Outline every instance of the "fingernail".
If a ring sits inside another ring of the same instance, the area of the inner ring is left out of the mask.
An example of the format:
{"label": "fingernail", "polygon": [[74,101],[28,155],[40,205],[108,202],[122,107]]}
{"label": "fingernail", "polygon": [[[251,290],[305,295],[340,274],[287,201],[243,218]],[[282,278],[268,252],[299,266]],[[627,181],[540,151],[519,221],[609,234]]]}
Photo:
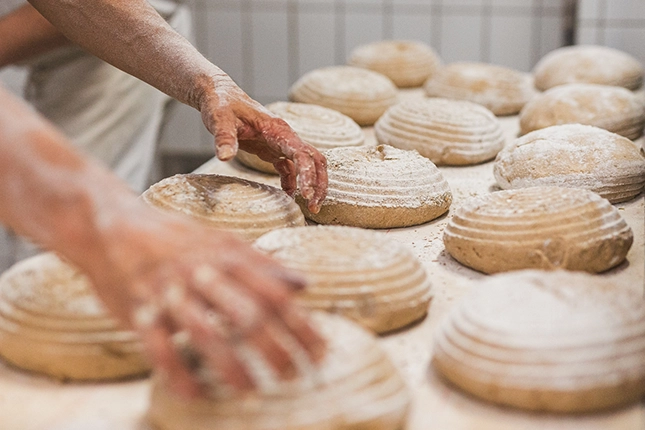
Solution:
{"label": "fingernail", "polygon": [[228,146],[218,146],[217,149],[217,157],[221,160],[225,161],[231,158],[236,155],[236,153],[232,147]]}

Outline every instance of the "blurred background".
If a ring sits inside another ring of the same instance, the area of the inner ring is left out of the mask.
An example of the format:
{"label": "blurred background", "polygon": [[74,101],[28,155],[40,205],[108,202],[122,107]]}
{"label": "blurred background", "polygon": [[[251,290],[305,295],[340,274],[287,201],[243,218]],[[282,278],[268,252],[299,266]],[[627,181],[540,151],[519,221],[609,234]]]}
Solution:
{"label": "blurred background", "polygon": [[[415,39],[431,44],[445,63],[461,60],[482,61],[508,66],[523,71],[529,71],[544,54],[558,47],[573,44],[600,44],[623,50],[645,63],[645,0],[185,0],[193,12],[195,43],[205,56],[224,70],[251,96],[263,103],[286,99],[288,89],[302,74],[319,67],[345,63],[351,50],[361,44],[383,39]],[[155,173],[157,178],[192,170],[214,155],[212,138],[201,124],[199,114],[186,106],[178,105],[170,113],[170,122],[161,135]],[[26,72],[20,67],[11,66],[0,70],[0,80],[18,94],[22,92]],[[3,0],[0,4],[0,16],[14,9],[19,0]],[[10,250],[0,256],[0,271],[12,263]]]}

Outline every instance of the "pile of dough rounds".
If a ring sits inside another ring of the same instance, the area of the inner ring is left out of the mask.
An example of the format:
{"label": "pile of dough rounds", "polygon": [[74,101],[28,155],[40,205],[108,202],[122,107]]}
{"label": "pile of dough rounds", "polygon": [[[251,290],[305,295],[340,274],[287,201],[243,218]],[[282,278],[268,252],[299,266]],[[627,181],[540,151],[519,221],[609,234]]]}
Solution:
{"label": "pile of dough rounds", "polygon": [[440,64],[439,58],[432,48],[423,42],[407,40],[386,40],[359,46],[351,52],[348,64],[352,66],[360,67],[376,71],[390,78],[398,88],[420,87],[429,78],[433,75]]}
{"label": "pile of dough rounds", "polygon": [[209,226],[234,233],[246,240],[254,240],[268,231],[279,228],[305,225],[305,219],[298,206],[284,191],[271,186],[233,177],[210,174],[178,174],[156,183],[143,193],[142,198],[149,204],[160,209],[185,214]]}
{"label": "pile of dough rounds", "polygon": [[335,312],[350,318],[365,327],[380,333],[391,331],[405,326],[425,316],[431,299],[430,282],[421,263],[407,247],[387,237],[384,233],[351,227],[333,226],[318,226],[276,230],[264,235],[255,242],[255,247],[274,258],[285,266],[302,274],[307,281],[306,289],[298,293],[298,301],[307,308]]}
{"label": "pile of dough rounds", "polygon": [[498,155],[494,164],[494,174],[498,185],[503,189],[512,189],[547,185],[589,189],[614,203],[630,200],[639,194],[645,186],[645,157],[635,143],[624,137],[596,127],[576,124],[569,124],[549,127],[532,132],[515,140],[513,144],[504,148]]}
{"label": "pile of dough rounds", "polygon": [[624,260],[633,242],[633,233],[616,208],[592,191],[558,187],[534,187],[490,193],[469,199],[455,212],[445,228],[443,239],[446,250],[454,258],[464,265],[485,273],[493,273],[524,269],[561,269],[601,272],[616,266]]}
{"label": "pile of dough rounds", "polygon": [[642,135],[645,124],[645,107],[640,102],[634,93],[621,87],[579,83],[581,84],[567,84],[552,88],[534,98],[525,105],[520,114],[520,122],[521,134],[555,125],[575,123],[596,126],[621,135],[634,140]]}
{"label": "pile of dough rounds", "polygon": [[558,271],[553,272],[520,271],[494,276],[476,288],[456,306],[436,332],[433,365],[443,377],[465,391],[487,401],[523,409],[563,413],[588,412],[623,406],[640,400],[645,393],[645,303],[640,292],[620,288],[609,279],[578,272]]}
{"label": "pile of dough rounds", "polygon": [[329,185],[327,195],[319,213],[313,214],[307,208],[307,204],[301,196],[296,195],[296,200],[307,218],[320,224],[336,224],[368,228],[387,228],[411,226],[424,223],[436,218],[448,211],[453,198],[448,184],[438,169],[431,161],[414,151],[401,150],[387,145],[379,145],[375,147],[349,147],[332,149],[324,152],[328,163]]}
{"label": "pile of dough rounds", "polygon": [[133,332],[124,330],[106,311],[95,294],[87,277],[52,253],[45,253],[23,260],[6,271],[0,278],[0,357],[17,367],[62,380],[112,380],[143,376],[149,372],[149,366],[141,354],[142,348]]}
{"label": "pile of dough rounds", "polygon": [[393,146],[402,149],[418,151],[421,155],[428,158],[437,165],[464,165],[480,163],[494,158],[504,145],[504,136],[500,122],[491,111],[476,103],[439,98],[424,98],[424,99],[404,101],[388,109],[375,125],[375,134],[379,143]]}
{"label": "pile of dough rounds", "polygon": [[290,100],[296,102],[316,104],[336,110],[348,116],[362,126],[373,125],[386,109],[397,102],[397,88],[389,78],[377,72],[361,68],[349,66],[334,66],[314,70],[307,73],[291,86],[289,94]]}
{"label": "pile of dough rounds", "polygon": [[571,83],[589,83],[605,85],[620,86],[632,90],[638,89],[642,85],[644,70],[640,62],[628,54],[612,48],[592,45],[578,45],[560,48],[552,51],[543,57],[536,65],[533,70],[535,87],[542,91],[559,85]]}
{"label": "pile of dough rounds", "polygon": [[483,105],[497,115],[513,115],[518,113],[521,109],[535,94],[532,81],[530,75],[505,67],[485,63],[463,62],[449,64],[441,68],[424,86],[426,94],[431,97],[440,97],[452,99],[466,100]]}
{"label": "pile of dough rounds", "polygon": [[[364,144],[365,136],[359,125],[347,116],[335,110],[312,104],[285,102],[276,102],[265,106],[268,110],[285,120],[304,142],[309,144],[320,150],[346,146],[358,146]],[[276,174],[277,172],[272,164],[261,159],[255,155],[240,150],[237,155],[237,160],[246,166],[262,172]]]}
{"label": "pile of dough rounds", "polygon": [[159,377],[154,382],[148,418],[157,430],[241,430],[292,430],[315,429],[354,430],[362,429],[395,430],[404,428],[410,399],[406,386],[396,369],[381,349],[372,335],[352,322],[341,317],[316,312],[312,317],[314,324],[327,340],[327,353],[318,369],[307,368],[296,379],[289,381],[277,381],[260,357],[247,361],[259,385],[255,392],[239,394],[230,391],[220,390],[213,383],[213,393],[206,399],[186,400],[172,393]]}

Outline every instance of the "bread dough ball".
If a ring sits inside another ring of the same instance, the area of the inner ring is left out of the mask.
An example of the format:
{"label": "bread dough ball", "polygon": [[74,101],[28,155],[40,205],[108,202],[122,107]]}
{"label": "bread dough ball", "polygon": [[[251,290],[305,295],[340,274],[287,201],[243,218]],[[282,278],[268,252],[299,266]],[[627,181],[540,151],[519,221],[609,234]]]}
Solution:
{"label": "bread dough ball", "polygon": [[498,155],[494,164],[494,174],[498,185],[503,189],[512,189],[546,185],[588,189],[599,194],[613,203],[629,200],[640,193],[645,185],[645,158],[635,143],[626,138],[596,127],[576,124],[568,124],[549,127],[532,132],[518,139],[511,145],[504,148]]}
{"label": "bread dough ball", "polygon": [[211,384],[212,392],[209,397],[187,400],[172,393],[159,377],[154,381],[148,418],[157,430],[240,430],[289,430],[320,429],[351,430],[364,429],[395,430],[404,428],[410,399],[406,386],[393,365],[372,336],[359,326],[339,316],[318,313],[313,316],[313,323],[327,340],[327,353],[318,369],[312,369],[305,362],[301,367],[300,376],[290,381],[278,381],[263,360],[256,355],[245,355],[246,361],[254,375],[258,388],[254,392],[235,395],[235,391],[218,389],[217,383]]}
{"label": "bread dough ball", "polygon": [[143,200],[154,207],[187,215],[209,226],[234,233],[245,240],[253,240],[272,229],[305,225],[304,217],[298,206],[284,191],[268,185],[233,177],[210,174],[178,174],[153,185],[141,195]]}
{"label": "bread dough ball", "polygon": [[310,213],[302,196],[296,195],[296,200],[307,218],[321,224],[335,224],[369,228],[386,228],[410,226],[424,223],[436,218],[448,211],[452,198],[449,186],[438,169],[431,161],[414,151],[405,151],[386,145],[380,145],[376,147],[335,148],[324,152],[328,163],[329,186],[326,198],[319,213]]}
{"label": "bread dough ball", "polygon": [[609,47],[589,45],[578,45],[560,48],[550,52],[539,61],[534,68],[535,86],[542,91],[559,85],[571,83],[589,83],[624,87],[633,90],[638,89],[642,85],[644,69],[638,60],[626,53]]}
{"label": "bread dough ball", "polygon": [[0,279],[0,355],[2,359],[19,368],[63,380],[113,380],[147,375],[149,366],[141,354],[141,345],[133,332],[125,330],[109,315],[100,302],[86,276],[51,253],[45,253],[23,260],[4,272]]}
{"label": "bread dough ball", "polygon": [[442,67],[424,86],[427,95],[431,97],[440,97],[452,99],[466,100],[483,105],[497,115],[513,115],[518,113],[521,109],[535,94],[531,77],[527,74],[508,68],[491,64],[468,62],[457,62]]}
{"label": "bread dough ball", "polygon": [[464,265],[485,273],[493,273],[524,269],[561,269],[603,272],[623,262],[633,242],[633,233],[616,208],[597,194],[588,190],[557,187],[533,187],[514,190],[500,191],[469,199],[455,211],[444,231],[443,239],[446,250],[454,258]]}
{"label": "bread dough ball", "polygon": [[645,107],[639,101],[634,93],[621,87],[592,84],[566,84],[550,89],[535,97],[525,105],[520,114],[520,125],[522,134],[554,125],[576,123],[596,126],[621,135],[634,140],[642,135],[645,122]]}
{"label": "bread dough ball", "polygon": [[347,66],[333,66],[314,70],[307,73],[292,85],[289,94],[290,100],[296,102],[316,104],[336,110],[348,116],[362,126],[373,125],[386,109],[397,102],[397,89],[390,79],[379,73],[362,68]]}
{"label": "bread dough ball", "polygon": [[494,276],[477,287],[455,307],[436,332],[432,364],[443,378],[472,395],[490,402],[529,410],[566,413],[595,411],[622,406],[639,401],[645,393],[645,305],[641,292],[621,288],[610,279],[577,272],[518,271]]}
{"label": "bread dough ball", "polygon": [[463,165],[480,163],[494,158],[504,145],[504,136],[500,122],[491,111],[476,103],[438,98],[426,98],[402,102],[388,109],[375,125],[375,134],[379,143],[393,146],[402,149],[415,150],[438,165]]}
{"label": "bread dough ball", "polygon": [[431,47],[422,42],[409,40],[385,40],[359,46],[352,51],[348,63],[349,65],[373,70],[386,76],[392,80],[398,88],[419,87],[434,74],[440,63],[439,57]]}
{"label": "bread dough ball", "polygon": [[307,308],[334,312],[350,318],[365,327],[380,333],[398,329],[422,318],[426,315],[431,296],[429,280],[423,267],[408,247],[392,240],[383,233],[351,227],[331,226],[318,226],[276,230],[259,237],[254,246],[278,261],[286,267],[302,274],[307,281],[307,285],[297,296],[298,301]]}
{"label": "bread dough ball", "polygon": [[[363,144],[366,139],[360,126],[350,118],[335,110],[312,104],[284,102],[276,102],[266,106],[269,111],[286,121],[302,140],[320,150],[346,146],[358,146]],[[262,160],[255,155],[240,150],[237,155],[237,160],[248,167],[267,173],[278,174],[271,163]]]}

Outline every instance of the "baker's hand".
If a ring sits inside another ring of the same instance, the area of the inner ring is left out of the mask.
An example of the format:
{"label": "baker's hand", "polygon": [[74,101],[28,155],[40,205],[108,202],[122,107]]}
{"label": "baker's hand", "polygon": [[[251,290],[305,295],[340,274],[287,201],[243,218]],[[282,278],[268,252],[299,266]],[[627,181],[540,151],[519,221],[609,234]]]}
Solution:
{"label": "baker's hand", "polygon": [[311,212],[317,213],[326,195],[327,181],[326,160],[320,152],[300,139],[284,120],[277,117],[241,90],[227,74],[217,76],[210,81],[201,84],[199,108],[204,124],[214,137],[217,157],[224,161],[231,159],[237,153],[238,147],[257,156],[273,164],[280,175],[282,188],[291,196],[299,187],[302,196],[308,201],[308,207]]}
{"label": "baker's hand", "polygon": [[[188,341],[198,358],[199,366],[236,389],[248,389],[254,387],[254,381],[239,356],[239,346],[252,347],[263,355],[279,376],[289,378],[296,375],[295,357],[305,351],[314,363],[324,355],[325,343],[310,324],[305,312],[292,302],[292,292],[305,286],[303,281],[272,260],[230,234],[213,230],[175,216],[157,215],[156,210],[154,215],[147,214],[142,222],[145,226],[121,229],[113,240],[124,241],[113,246],[111,272],[102,276],[104,285],[98,285],[103,300],[111,310],[138,330],[146,351],[157,371],[164,375],[174,390],[188,397],[202,394],[204,387],[195,368],[172,340],[179,338]],[[124,267],[120,277],[113,267]]]}

